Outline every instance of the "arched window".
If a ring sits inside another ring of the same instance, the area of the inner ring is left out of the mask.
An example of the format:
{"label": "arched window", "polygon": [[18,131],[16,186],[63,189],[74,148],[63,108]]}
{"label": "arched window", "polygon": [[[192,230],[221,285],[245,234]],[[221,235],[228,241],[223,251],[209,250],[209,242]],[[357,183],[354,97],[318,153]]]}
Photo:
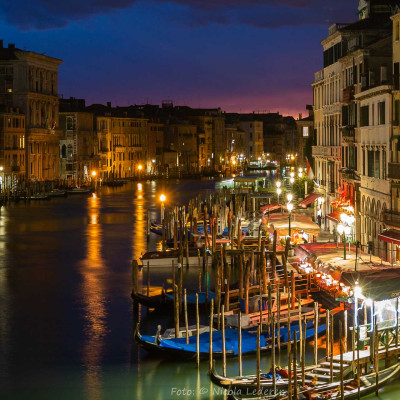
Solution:
{"label": "arched window", "polygon": [[65,143],[63,146],[62,144],[61,156],[62,158],[66,158],[67,156],[67,149]]}

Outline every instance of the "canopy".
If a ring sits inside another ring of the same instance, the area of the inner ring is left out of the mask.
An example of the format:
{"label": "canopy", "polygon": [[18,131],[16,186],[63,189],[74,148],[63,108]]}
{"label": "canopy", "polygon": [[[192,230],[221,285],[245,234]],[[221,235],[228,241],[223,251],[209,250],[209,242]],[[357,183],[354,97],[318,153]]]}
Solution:
{"label": "canopy", "polygon": [[340,212],[338,211],[334,211],[336,212],[331,213],[326,216],[327,219],[330,220],[335,223],[339,223],[340,221]]}
{"label": "canopy", "polygon": [[317,193],[313,193],[309,195],[304,199],[300,202],[299,201],[298,207],[304,208],[308,208],[306,207],[311,204],[315,201],[320,197],[323,195]]}
{"label": "canopy", "polygon": [[378,239],[385,242],[400,245],[400,231],[392,230],[387,230],[378,235]]}

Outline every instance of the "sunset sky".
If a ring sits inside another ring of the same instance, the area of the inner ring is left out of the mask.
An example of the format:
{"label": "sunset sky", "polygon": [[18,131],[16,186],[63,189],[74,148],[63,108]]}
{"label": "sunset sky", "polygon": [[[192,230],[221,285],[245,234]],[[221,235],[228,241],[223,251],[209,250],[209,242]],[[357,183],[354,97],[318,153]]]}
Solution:
{"label": "sunset sky", "polygon": [[113,105],[141,104],[146,103],[160,104],[162,100],[171,99],[175,105],[186,105],[194,107],[220,107],[226,111],[249,112],[277,112],[295,115],[305,111],[305,105],[312,102],[312,83],[315,71],[322,69],[322,51],[320,42],[327,34],[329,26],[335,22],[350,22],[357,19],[357,0],[351,0],[157,0],[151,1],[119,0],[70,0],[62,2],[51,0],[15,0],[0,3],[0,37],[22,49],[28,49],[64,60],[59,73],[60,93],[65,97],[86,98],[87,104],[111,101]]}

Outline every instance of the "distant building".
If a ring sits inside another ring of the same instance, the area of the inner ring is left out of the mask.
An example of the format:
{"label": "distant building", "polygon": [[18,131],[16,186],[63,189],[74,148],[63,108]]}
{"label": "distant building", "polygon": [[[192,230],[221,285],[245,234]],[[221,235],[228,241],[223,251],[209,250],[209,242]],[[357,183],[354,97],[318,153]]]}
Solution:
{"label": "distant building", "polygon": [[245,149],[245,153],[244,154],[248,162],[258,161],[258,159],[262,157],[264,151],[263,140],[263,121],[254,120],[252,121],[240,121],[240,129],[245,132],[245,141],[244,145]]}
{"label": "distant building", "polygon": [[94,129],[94,115],[86,112],[76,112],[64,113],[59,114],[60,122],[60,127],[62,132],[60,140],[60,179],[74,180],[79,184],[87,181],[91,179],[91,175],[94,170],[99,175],[99,166],[100,159],[98,151],[98,139],[96,131]]}
{"label": "distant building", "polygon": [[7,187],[8,188],[12,187],[17,182],[21,182],[25,181],[26,168],[25,157],[25,134],[26,130],[25,123],[25,115],[20,113],[19,109],[14,109],[10,107],[3,107],[3,110],[0,110],[0,165],[2,169],[0,172],[0,178],[1,188]]}
{"label": "distant building", "polygon": [[313,106],[307,106],[307,110],[309,111],[309,115],[307,117],[303,118],[301,113],[298,118],[300,119],[296,120],[297,130],[297,150],[296,150],[298,161],[298,165],[302,166],[302,167],[306,166],[306,159],[312,164],[312,149],[314,134],[314,125]]}

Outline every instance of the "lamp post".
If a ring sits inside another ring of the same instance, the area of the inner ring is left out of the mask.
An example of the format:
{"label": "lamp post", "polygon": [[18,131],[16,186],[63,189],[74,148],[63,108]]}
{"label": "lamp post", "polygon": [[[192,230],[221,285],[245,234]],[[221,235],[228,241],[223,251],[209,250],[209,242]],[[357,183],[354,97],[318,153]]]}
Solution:
{"label": "lamp post", "polygon": [[279,181],[276,182],[277,192],[277,201],[279,205],[279,197],[282,192],[281,186],[281,182]]}
{"label": "lamp post", "polygon": [[137,168],[138,168],[138,170],[139,180],[141,177],[141,172],[143,168],[143,167],[140,163]]}
{"label": "lamp post", "polygon": [[354,216],[352,215],[348,215],[344,213],[342,213],[340,218],[342,222],[338,225],[337,230],[338,232],[342,237],[344,252],[344,260],[346,260],[346,250],[347,236],[350,235],[351,231],[351,227],[354,222]]}
{"label": "lamp post", "polygon": [[93,178],[95,183],[94,186],[95,191],[97,188],[97,175],[96,171],[93,170],[91,174],[92,176],[92,180]]}
{"label": "lamp post", "polygon": [[291,237],[291,215],[293,208],[293,204],[289,202],[288,204],[287,202],[288,219],[288,235],[290,239]]}
{"label": "lamp post", "polygon": [[161,223],[164,219],[164,203],[166,200],[166,196],[163,194],[160,195],[161,207]]}
{"label": "lamp post", "polygon": [[279,205],[279,197],[282,191],[282,189],[278,187],[277,190],[277,201]]}

